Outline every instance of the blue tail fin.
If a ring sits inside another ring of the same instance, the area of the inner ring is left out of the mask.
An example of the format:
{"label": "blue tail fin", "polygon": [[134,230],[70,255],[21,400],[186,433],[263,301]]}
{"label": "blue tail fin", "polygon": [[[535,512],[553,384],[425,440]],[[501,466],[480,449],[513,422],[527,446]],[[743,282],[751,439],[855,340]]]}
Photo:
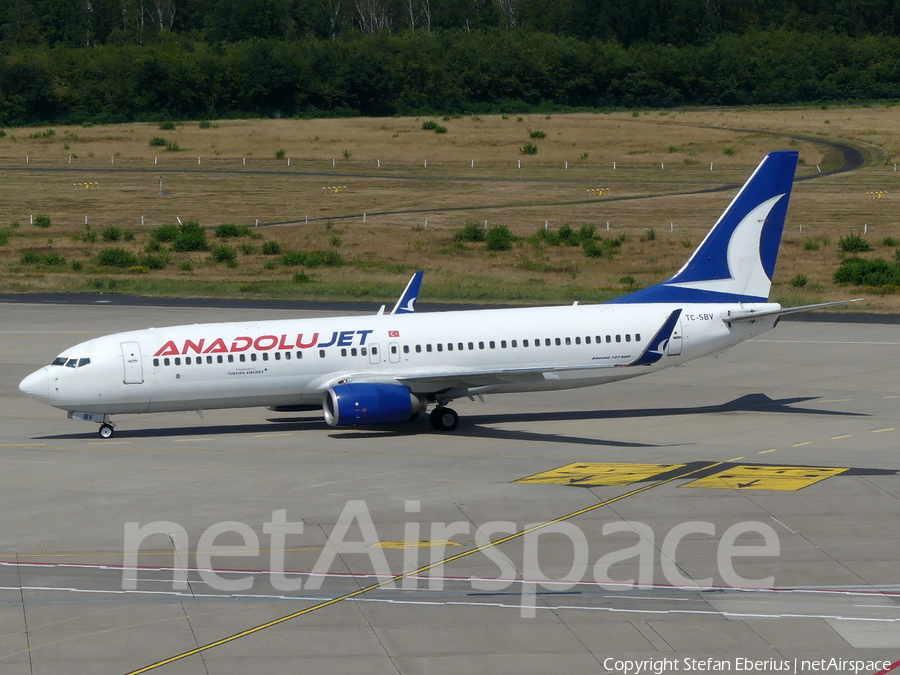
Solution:
{"label": "blue tail fin", "polygon": [[404,291],[391,312],[391,314],[403,314],[415,312],[415,304],[419,293],[424,271],[421,270],[414,273]]}
{"label": "blue tail fin", "polygon": [[612,301],[616,303],[766,302],[770,289],[798,158],[797,151],[769,152],[689,260],[675,276],[661,283]]}

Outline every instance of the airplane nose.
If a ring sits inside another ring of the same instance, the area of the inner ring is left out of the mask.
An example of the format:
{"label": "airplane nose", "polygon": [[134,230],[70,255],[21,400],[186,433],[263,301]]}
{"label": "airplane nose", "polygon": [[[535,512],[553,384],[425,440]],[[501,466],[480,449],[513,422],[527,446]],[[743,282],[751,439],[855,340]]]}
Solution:
{"label": "airplane nose", "polygon": [[49,402],[49,376],[45,367],[29,375],[20,382],[19,389],[25,395],[45,403]]}

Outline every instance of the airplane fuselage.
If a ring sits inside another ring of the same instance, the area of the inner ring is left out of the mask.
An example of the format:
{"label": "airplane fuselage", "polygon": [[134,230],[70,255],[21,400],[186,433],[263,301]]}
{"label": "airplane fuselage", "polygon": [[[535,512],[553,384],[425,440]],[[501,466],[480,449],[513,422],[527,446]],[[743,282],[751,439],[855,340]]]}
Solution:
{"label": "airplane fuselage", "polygon": [[[403,383],[415,394],[427,394],[440,401],[473,394],[541,391],[591,386],[638,376],[719,352],[774,327],[775,316],[731,326],[724,320],[731,311],[766,311],[780,306],[771,304],[622,304],[441,312],[426,314],[385,315],[188,325],[126,332],[93,339],[67,349],[54,362],[32,375],[31,389],[41,393],[46,380],[46,403],[64,410],[108,414],[161,412],[242,407],[321,405],[324,391],[341,382]],[[667,341],[661,358],[653,364],[628,367],[675,309],[682,310],[675,331]],[[455,372],[467,373],[465,386],[455,385],[447,379]],[[504,375],[487,375],[479,385],[477,372],[509,371]],[[440,374],[447,386],[428,381],[431,373]],[[534,372],[537,365],[552,372]]]}

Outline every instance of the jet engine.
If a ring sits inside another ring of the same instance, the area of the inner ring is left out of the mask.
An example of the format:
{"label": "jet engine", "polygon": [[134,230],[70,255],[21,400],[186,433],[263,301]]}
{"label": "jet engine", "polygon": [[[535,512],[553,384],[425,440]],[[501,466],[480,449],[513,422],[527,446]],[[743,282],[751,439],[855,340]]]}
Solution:
{"label": "jet engine", "polygon": [[425,397],[412,393],[408,387],[394,384],[362,383],[347,383],[334,386],[325,391],[323,399],[323,409],[326,422],[332,427],[384,424],[395,424],[409,421],[413,416],[426,409],[427,403]]}

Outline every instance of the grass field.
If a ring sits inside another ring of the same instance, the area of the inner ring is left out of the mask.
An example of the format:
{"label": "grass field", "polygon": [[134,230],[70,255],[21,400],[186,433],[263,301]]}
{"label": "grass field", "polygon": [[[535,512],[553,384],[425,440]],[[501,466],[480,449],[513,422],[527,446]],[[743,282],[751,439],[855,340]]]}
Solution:
{"label": "grass field", "polygon": [[[628,112],[605,114],[498,116],[434,119],[447,133],[421,129],[428,118],[221,121],[204,128],[193,122],[166,131],[151,125],[6,129],[0,140],[0,165],[5,197],[0,203],[2,291],[74,290],[179,295],[393,299],[414,269],[426,269],[423,299],[537,302],[597,301],[665,279],[681,266],[733,196],[733,191],[684,194],[712,187],[742,183],[768,150],[794,148],[801,152],[800,177],[837,167],[839,154],[806,138],[839,139],[863,149],[868,164],[861,170],[796,183],[772,297],[793,304],[865,295],[864,311],[899,311],[900,298],[839,287],[830,280],[842,257],[836,245],[841,235],[864,232],[876,251],[865,256],[891,258],[900,243],[900,173],[893,170],[900,148],[894,108],[740,109]],[[165,269],[117,269],[98,265],[97,254],[106,247],[121,247],[145,258],[152,230],[179,217],[212,228],[222,223],[250,224],[253,237],[208,241],[235,249],[235,263],[215,262],[209,252],[169,252]],[[579,247],[553,246],[527,239],[547,226],[594,224],[599,237],[621,241],[612,257],[587,258]],[[454,242],[453,235],[468,221],[505,225],[520,238],[509,251],[487,252],[483,243]],[[263,254],[263,244],[275,241],[283,251],[337,251],[344,266],[283,265],[281,256]],[[42,213],[53,223],[45,229],[29,222]],[[104,230],[118,228],[118,241],[103,241]],[[149,145],[154,136],[181,150]],[[526,142],[537,146],[537,154],[522,154]],[[865,194],[885,190],[880,200]]]}

